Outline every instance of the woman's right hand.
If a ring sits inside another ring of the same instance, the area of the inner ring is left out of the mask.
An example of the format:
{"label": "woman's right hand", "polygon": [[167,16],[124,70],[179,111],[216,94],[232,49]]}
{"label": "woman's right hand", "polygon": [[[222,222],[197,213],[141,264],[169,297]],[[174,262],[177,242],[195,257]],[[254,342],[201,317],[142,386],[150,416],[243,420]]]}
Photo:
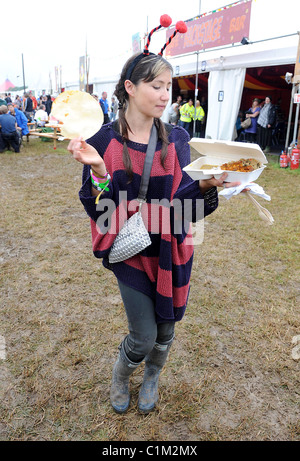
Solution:
{"label": "woman's right hand", "polygon": [[72,155],[74,159],[83,164],[90,165],[94,171],[100,175],[106,175],[106,168],[104,162],[102,158],[94,147],[88,144],[81,138],[76,138],[71,140],[69,144],[67,149]]}

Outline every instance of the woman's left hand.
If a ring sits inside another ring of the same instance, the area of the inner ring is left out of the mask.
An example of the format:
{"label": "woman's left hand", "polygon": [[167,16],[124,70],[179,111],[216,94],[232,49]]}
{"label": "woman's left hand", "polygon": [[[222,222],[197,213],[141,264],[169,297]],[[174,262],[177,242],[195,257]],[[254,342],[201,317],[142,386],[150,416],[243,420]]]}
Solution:
{"label": "woman's left hand", "polygon": [[199,186],[202,193],[203,194],[208,190],[214,186],[219,187],[225,187],[227,188],[239,186],[242,183],[238,182],[226,182],[226,179],[228,175],[228,173],[224,172],[219,179],[214,178],[199,181]]}

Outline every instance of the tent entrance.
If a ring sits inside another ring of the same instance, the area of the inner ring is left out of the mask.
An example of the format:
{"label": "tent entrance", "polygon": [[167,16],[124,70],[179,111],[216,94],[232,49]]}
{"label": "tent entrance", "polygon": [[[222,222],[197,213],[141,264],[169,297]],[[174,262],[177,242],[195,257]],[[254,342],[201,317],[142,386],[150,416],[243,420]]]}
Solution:
{"label": "tent entrance", "polygon": [[[241,99],[240,108],[243,112],[247,111],[250,107],[254,98],[264,100],[266,96],[271,96],[274,104],[278,106],[278,115],[284,126],[284,129],[286,129],[288,119],[291,94],[291,85],[288,85],[285,80],[285,75],[287,72],[294,73],[294,64],[288,64],[284,65],[279,65],[264,67],[255,67],[246,69],[245,79]],[[195,88],[196,74],[186,75],[187,76],[174,77],[172,84],[172,99],[175,100],[180,93],[184,99],[192,98],[194,101],[195,93]],[[210,74],[206,73],[199,73],[198,78],[198,99],[207,103],[208,97],[208,82]],[[210,109],[208,100],[208,104],[207,113]],[[212,73],[217,71],[210,71]]]}

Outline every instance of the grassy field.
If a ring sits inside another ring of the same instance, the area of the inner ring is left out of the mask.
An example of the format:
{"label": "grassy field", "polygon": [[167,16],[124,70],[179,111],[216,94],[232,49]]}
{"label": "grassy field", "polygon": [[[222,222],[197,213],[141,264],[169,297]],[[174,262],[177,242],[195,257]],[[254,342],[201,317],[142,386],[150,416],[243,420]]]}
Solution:
{"label": "grassy field", "polygon": [[196,247],[189,303],[184,319],[177,324],[176,337],[167,363],[160,377],[160,400],[157,409],[146,417],[138,413],[136,405],[143,369],[139,369],[131,378],[132,402],[127,415],[117,415],[112,411],[109,400],[111,369],[117,354],[117,347],[127,332],[127,325],[122,303],[114,278],[92,254],[89,221],[78,198],[81,179],[81,166],[70,158],[63,141],[55,151],[52,144],[31,138],[23,147],[20,154],[9,152],[0,155],[1,230],[0,253],[1,274],[0,373],[0,440],[171,441],[300,440],[300,399],[299,362],[291,356],[297,346],[294,338],[300,334],[299,291],[299,171],[281,170],[275,157],[270,157],[270,163],[258,182],[272,198],[271,202],[257,199],[272,212],[275,222],[271,227],[262,222],[251,202],[243,194],[228,200],[221,197],[219,209],[205,220],[205,236],[203,244]]}

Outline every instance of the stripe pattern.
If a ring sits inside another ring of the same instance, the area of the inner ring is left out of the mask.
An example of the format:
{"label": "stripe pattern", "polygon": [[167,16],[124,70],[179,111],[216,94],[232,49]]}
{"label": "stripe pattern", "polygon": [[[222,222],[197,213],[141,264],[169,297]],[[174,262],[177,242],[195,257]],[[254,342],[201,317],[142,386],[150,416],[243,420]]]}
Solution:
{"label": "stripe pattern", "polygon": [[164,45],[161,49],[161,51],[157,54],[162,56],[163,52],[165,49],[171,42],[177,33],[178,32],[176,28],[173,34],[172,34]]}
{"label": "stripe pattern", "polygon": [[150,44],[151,38],[154,32],[155,32],[161,28],[162,26],[160,25],[156,27],[157,28],[152,29],[148,35],[147,40],[147,42],[144,49],[143,54],[145,55],[149,55],[149,49],[148,49]]}
{"label": "stripe pattern", "polygon": [[[217,209],[218,201],[216,187],[212,190],[207,198],[201,194],[198,182],[193,180],[181,169],[190,163],[189,135],[183,128],[176,126],[170,128],[168,152],[164,168],[160,163],[161,141],[158,140],[149,182],[147,203],[142,206],[144,221],[147,225],[152,244],[140,253],[125,261],[109,265],[108,255],[115,238],[126,219],[135,213],[134,205],[139,189],[147,145],[128,141],[127,144],[133,168],[133,180],[129,183],[124,168],[122,157],[123,146],[120,134],[114,130],[113,123],[102,126],[99,132],[87,141],[93,146],[103,158],[112,180],[108,191],[103,193],[97,206],[91,192],[91,183],[88,165],[83,167],[83,181],[79,196],[87,213],[90,216],[93,251],[96,258],[102,258],[104,267],[112,270],[123,283],[148,295],[155,301],[157,322],[179,321],[184,316],[189,294],[194,249],[191,243],[191,224],[186,223],[184,214],[180,217],[181,231],[174,230],[174,211],[171,200],[183,201],[188,198],[192,204],[188,219],[190,222],[196,220],[197,214],[198,199],[204,199],[204,217]],[[106,203],[115,205],[110,211],[111,220],[114,224],[107,233],[105,226],[108,221]]]}

